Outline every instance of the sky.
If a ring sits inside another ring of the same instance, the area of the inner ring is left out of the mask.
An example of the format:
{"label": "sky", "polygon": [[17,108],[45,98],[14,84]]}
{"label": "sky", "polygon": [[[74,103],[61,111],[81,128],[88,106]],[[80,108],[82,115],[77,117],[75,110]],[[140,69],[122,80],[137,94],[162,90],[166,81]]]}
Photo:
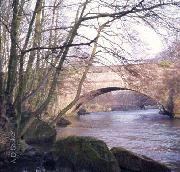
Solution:
{"label": "sky", "polygon": [[[120,34],[115,37],[108,37],[106,38],[110,39],[116,43],[117,43],[130,54],[133,54],[133,57],[127,57],[137,60],[153,58],[165,49],[167,45],[164,44],[166,44],[161,36],[156,33],[151,27],[149,27],[137,22],[138,23],[134,23],[128,27],[127,26],[127,30],[130,29],[130,34],[134,34],[135,30],[137,37],[138,35],[138,39],[137,43],[132,42],[134,43],[129,44],[127,40],[124,40],[124,38],[122,38],[122,36],[126,30],[126,28],[121,30],[121,31],[116,29],[117,27],[121,27],[122,26],[117,24],[117,26],[113,25],[110,29],[118,34]],[[92,39],[96,36],[97,32],[93,29],[88,27],[83,27],[78,30],[78,32],[90,39]],[[103,63],[108,64],[109,62],[112,63],[118,63],[117,59],[109,55],[105,54],[101,54],[102,58],[99,57],[102,62]],[[70,20],[66,22],[72,23],[70,22],[73,20],[76,13],[77,7],[75,7],[74,11],[73,8],[68,10],[69,11],[65,14],[69,19]],[[105,46],[113,46],[105,40],[106,39],[100,38],[99,43]],[[94,8],[96,13],[97,8],[97,4],[92,4],[90,7],[87,11],[89,10],[92,12],[91,8]],[[68,4],[74,4],[74,0],[69,0],[65,2]],[[107,12],[108,8],[105,11],[104,7],[100,9]],[[101,23],[105,22],[103,20],[105,19],[103,19],[99,21]],[[180,13],[175,14],[175,16],[180,15]],[[163,27],[160,31],[164,32]],[[77,0],[76,4],[77,2],[80,0]],[[128,19],[130,22],[132,21]],[[108,61],[106,60],[104,59],[108,59]],[[115,44],[114,47],[116,47]]]}
{"label": "sky", "polygon": [[[160,53],[168,47],[167,43],[163,37],[163,35],[168,34],[163,26],[155,26],[160,33],[159,35],[152,27],[146,25],[142,22],[137,22],[131,21],[134,19],[127,19],[127,21],[128,22],[124,21],[129,24],[129,26],[124,28],[124,30],[117,30],[118,27],[122,29],[121,24],[118,24],[111,26],[111,30],[117,33],[118,34],[116,38],[112,36],[108,38],[110,39],[116,43],[120,43],[118,44],[129,53],[126,54],[131,54],[131,57],[127,55],[128,59],[143,60],[154,58]],[[100,55],[104,57],[98,57],[101,61],[102,63],[107,64],[116,64],[120,61],[113,57],[108,54],[102,54]],[[132,42],[130,46],[130,43],[126,40],[122,37],[122,36],[126,30],[130,29],[129,33],[133,35],[135,30],[136,34],[137,38],[138,36],[138,40],[136,43]],[[92,29],[86,28],[87,29],[83,28],[79,29],[79,31],[82,35],[82,33],[87,37],[90,39],[93,39],[97,33],[97,32]],[[108,47],[109,46],[111,47],[110,43],[104,39],[100,37],[99,43],[103,45]],[[176,17],[180,14],[178,10],[174,15]],[[107,19],[103,19],[98,22],[102,23]],[[174,8],[170,10],[170,14],[174,9]],[[107,10],[101,9],[102,11],[106,11],[107,13]],[[169,39],[171,39],[170,36]],[[114,47],[116,47],[115,44]],[[107,59],[109,60],[104,60]]]}
{"label": "sky", "polygon": [[156,33],[153,29],[149,29],[151,28],[144,26],[140,25],[135,28],[138,30],[138,31],[140,35],[142,42],[144,42],[145,43],[147,47],[146,50],[147,54],[151,55],[149,56],[156,55],[162,51],[163,51],[164,46],[163,43],[161,36]]}
{"label": "sky", "polygon": [[[144,60],[148,59],[153,58],[165,49],[165,43],[160,35],[156,33],[153,29],[147,26],[145,26],[141,24],[135,26],[133,26],[133,30],[136,30],[138,36],[141,43],[133,45],[128,42],[124,41],[121,46],[127,51],[134,55],[132,56],[134,57],[129,57],[130,61],[131,59],[138,60]],[[98,58],[102,64],[109,65],[120,63],[118,59],[106,54],[100,54],[104,57],[98,57]],[[91,29],[92,30],[86,29],[81,29],[78,31],[84,34],[84,35],[90,39],[93,39],[97,33],[95,30]],[[100,38],[98,42],[102,45],[109,47],[112,46],[105,40]],[[121,40],[121,38],[120,36],[118,37],[111,37],[110,39],[117,43],[118,41],[120,44]]]}

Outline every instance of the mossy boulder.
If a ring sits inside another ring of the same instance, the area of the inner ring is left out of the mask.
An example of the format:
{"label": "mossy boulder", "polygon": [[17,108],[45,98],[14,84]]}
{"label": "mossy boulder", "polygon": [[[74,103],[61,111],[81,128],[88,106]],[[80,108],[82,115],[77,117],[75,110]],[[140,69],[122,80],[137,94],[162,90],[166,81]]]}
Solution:
{"label": "mossy boulder", "polygon": [[85,110],[85,109],[81,108],[77,113],[79,115],[85,115],[89,113]]}
{"label": "mossy boulder", "polygon": [[164,165],[149,158],[145,156],[136,154],[123,148],[119,147],[114,147],[116,148],[112,148],[111,151],[113,153],[117,160],[120,168],[121,168],[122,172],[170,172],[171,170],[167,167]]}
{"label": "mossy boulder", "polygon": [[71,172],[71,171],[76,172],[120,172],[117,162],[114,156],[109,150],[107,146],[103,141],[95,139],[96,138],[90,137],[75,136],[71,136],[66,138],[58,140],[55,144],[53,150],[53,154],[55,161],[56,161],[58,170],[61,171],[65,170]]}
{"label": "mossy boulder", "polygon": [[49,143],[53,143],[56,137],[56,132],[55,128],[51,126],[47,123],[39,119],[35,119],[32,124],[31,126],[26,132],[23,137],[25,141],[29,144],[34,144]]}

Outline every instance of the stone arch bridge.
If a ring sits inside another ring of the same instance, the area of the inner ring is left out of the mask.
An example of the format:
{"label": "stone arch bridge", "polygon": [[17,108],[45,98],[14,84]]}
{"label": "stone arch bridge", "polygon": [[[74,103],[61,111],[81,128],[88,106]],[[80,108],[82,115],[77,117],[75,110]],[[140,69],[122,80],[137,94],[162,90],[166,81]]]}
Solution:
{"label": "stone arch bridge", "polygon": [[[180,117],[180,72],[177,65],[173,64],[166,65],[154,63],[149,63],[145,64],[134,64],[123,66],[111,66],[105,67],[99,66],[91,67],[90,71],[88,72],[87,77],[83,85],[80,99],[78,101],[75,107],[77,109],[82,105],[92,99],[99,95],[112,91],[121,90],[132,90],[143,94],[153,99],[158,103],[162,105],[166,114],[172,115],[176,117]],[[57,100],[54,106],[61,108],[61,109],[67,105],[72,101],[76,94],[79,81],[82,74],[82,69],[79,69],[78,72],[70,70],[68,70],[72,72],[65,72],[66,74],[61,81],[60,87],[57,91]]]}

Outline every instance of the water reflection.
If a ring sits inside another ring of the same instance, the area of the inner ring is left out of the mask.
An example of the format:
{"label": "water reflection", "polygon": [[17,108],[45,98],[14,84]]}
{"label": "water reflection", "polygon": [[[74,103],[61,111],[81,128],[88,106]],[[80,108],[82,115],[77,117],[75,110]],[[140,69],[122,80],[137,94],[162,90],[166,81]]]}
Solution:
{"label": "water reflection", "polygon": [[122,146],[128,149],[138,153],[146,155],[154,159],[165,163],[169,166],[176,171],[180,171],[180,120],[176,119],[169,119],[169,117],[160,115],[158,114],[158,110],[154,110],[141,110],[121,112],[106,112],[92,113],[88,115],[77,118],[73,118],[73,124],[66,128],[59,128],[58,137],[60,137],[72,135],[93,136],[103,140],[107,143],[109,147],[118,146]]}

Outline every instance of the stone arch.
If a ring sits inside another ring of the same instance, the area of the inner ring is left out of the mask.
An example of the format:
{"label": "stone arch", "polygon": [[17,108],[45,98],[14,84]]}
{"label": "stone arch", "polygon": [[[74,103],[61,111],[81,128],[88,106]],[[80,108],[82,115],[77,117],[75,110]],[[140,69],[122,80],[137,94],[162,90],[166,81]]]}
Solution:
{"label": "stone arch", "polygon": [[[159,63],[143,63],[141,64],[124,65],[112,66],[92,66],[90,70],[87,75],[85,82],[83,84],[82,91],[82,95],[77,103],[77,108],[83,100],[83,97],[91,91],[109,87],[115,87],[120,90],[124,88],[128,90],[136,91],[150,97],[160,104],[164,106],[163,112],[172,117],[180,118],[180,93],[179,88],[180,80],[178,79],[180,75],[180,71],[178,67],[173,64],[166,68],[162,67]],[[57,87],[58,93],[56,102],[53,106],[55,107],[56,113],[65,108],[76,96],[79,80],[81,71],[77,72],[75,75],[69,76],[63,80],[63,86]],[[75,105],[68,111],[73,112]],[[136,70],[136,73],[131,73]]]}
{"label": "stone arch", "polygon": [[131,89],[122,87],[104,87],[106,88],[102,88],[95,90],[93,90],[83,94],[83,96],[82,94],[77,102],[75,107],[73,111],[76,112],[86,103],[87,103],[92,100],[96,97],[109,92],[123,90],[127,90],[136,92],[147,97],[148,97],[154,101],[157,102],[158,105],[164,109],[164,105],[158,101],[154,98],[149,96],[149,95],[143,93],[136,90]]}

